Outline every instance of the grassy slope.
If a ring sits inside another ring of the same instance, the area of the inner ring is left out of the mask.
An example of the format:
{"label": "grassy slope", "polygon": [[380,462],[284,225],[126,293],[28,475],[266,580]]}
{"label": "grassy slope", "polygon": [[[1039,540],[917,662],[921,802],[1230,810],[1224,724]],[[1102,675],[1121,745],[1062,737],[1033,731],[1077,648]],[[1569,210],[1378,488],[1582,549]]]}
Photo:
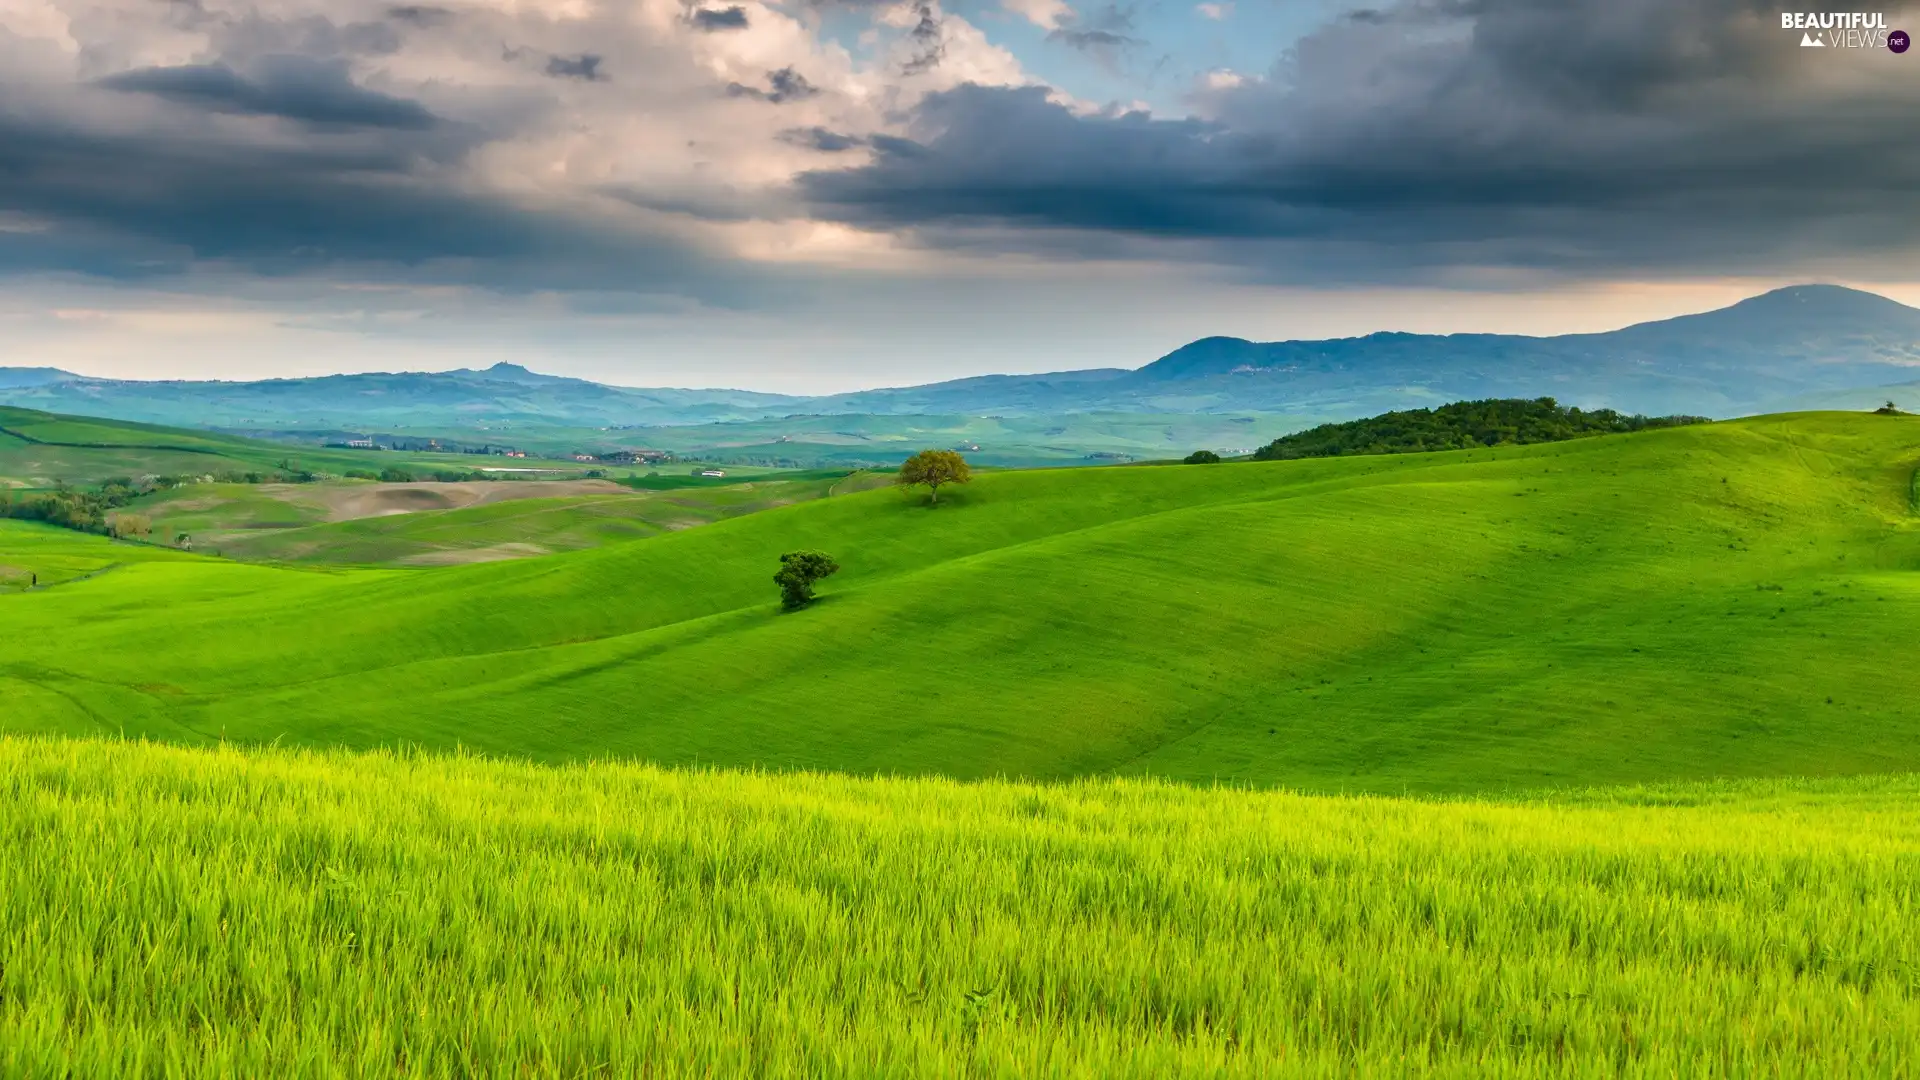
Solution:
{"label": "grassy slope", "polygon": [[[340,473],[350,469],[378,470],[390,466],[428,470],[437,467],[468,469],[496,463],[494,458],[457,454],[355,452],[291,446],[231,436],[122,421],[60,415],[0,406],[0,483],[10,480],[39,487],[54,481],[84,483],[145,474],[168,475],[272,470],[287,461],[312,470]],[[514,464],[576,471],[584,467],[572,462],[545,462],[515,459]]]}
{"label": "grassy slope", "polygon": [[[145,545],[110,544],[50,527],[26,526],[10,522],[0,522],[0,587],[0,593],[26,591],[34,574],[43,589],[77,581],[139,563],[172,560],[191,561],[191,556]],[[0,629],[10,626],[4,614],[0,614]]]}
{"label": "grassy slope", "polygon": [[[820,501],[629,544],[542,559],[431,571],[302,572],[198,560],[149,562],[71,586],[0,598],[0,618],[18,631],[0,674],[38,691],[3,721],[11,730],[112,731],[361,745],[407,740],[553,758],[615,754],[664,760],[1048,778],[1114,770],[1335,789],[1456,790],[1724,775],[1879,771],[1920,766],[1920,675],[1904,646],[1920,610],[1920,538],[1907,502],[1920,421],[1809,414],[1502,451],[1249,465],[991,474],[931,512],[888,491]],[[778,552],[823,547],[846,567],[814,610],[778,615],[769,578]]]}
{"label": "grassy slope", "polygon": [[980,1075],[1903,1076],[1920,1016],[1919,786],[1912,778],[1633,789],[1514,804],[1319,798],[1105,781],[1055,786],[670,771],[609,764],[558,769],[467,760],[0,740],[0,789],[12,826],[0,833],[0,1071],[12,1075]]}

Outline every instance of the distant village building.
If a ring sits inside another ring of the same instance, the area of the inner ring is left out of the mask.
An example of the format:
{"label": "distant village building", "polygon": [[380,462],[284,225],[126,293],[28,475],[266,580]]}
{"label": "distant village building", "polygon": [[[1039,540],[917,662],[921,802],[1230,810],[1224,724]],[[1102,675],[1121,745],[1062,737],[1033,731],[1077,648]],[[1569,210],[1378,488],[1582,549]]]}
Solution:
{"label": "distant village building", "polygon": [[720,478],[726,475],[724,470],[712,469],[703,470],[698,474],[703,477]]}
{"label": "distant village building", "polygon": [[374,449],[374,441],[370,438],[362,438],[358,439],[349,439],[346,443],[346,447],[357,449]]}

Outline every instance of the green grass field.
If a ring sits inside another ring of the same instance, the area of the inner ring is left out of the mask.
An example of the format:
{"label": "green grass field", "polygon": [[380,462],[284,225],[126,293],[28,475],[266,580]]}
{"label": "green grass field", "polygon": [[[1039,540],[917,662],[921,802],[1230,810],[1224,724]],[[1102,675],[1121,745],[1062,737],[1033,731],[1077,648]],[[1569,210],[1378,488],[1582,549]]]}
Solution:
{"label": "green grass field", "polygon": [[[15,525],[0,533],[0,564],[25,571],[57,559],[115,565],[84,580],[0,597],[10,647],[0,660],[6,731],[367,747],[408,743],[561,761],[615,755],[659,762],[1047,779],[1114,773],[1338,791],[1457,792],[1743,776],[1856,774],[1920,768],[1920,673],[1906,649],[1920,607],[1920,526],[1909,507],[1920,420],[1815,413],[1517,449],[1280,463],[985,474],[932,509],[893,490],[837,496],[590,551],[430,571],[240,566]],[[806,546],[832,552],[844,567],[814,609],[781,615],[770,578],[780,552]]]}
{"label": "green grass field", "polygon": [[560,768],[444,758],[0,739],[7,828],[0,832],[0,1073],[28,1076],[1448,1076],[1906,1076],[1920,1022],[1920,784],[1912,778],[1705,785],[1573,794],[1508,803],[1317,797],[1106,779],[1055,785],[683,771],[611,763]]}
{"label": "green grass field", "polygon": [[[527,498],[421,510],[458,485],[199,485],[155,499],[155,520],[231,530],[315,563],[256,564],[0,520],[0,1075],[121,1076],[1906,1076],[1920,1014],[1920,670],[1909,654],[1920,611],[1920,418],[1803,414],[1518,448],[1290,462],[986,473],[932,507],[867,475]],[[771,578],[781,551],[823,548],[843,565],[813,608],[782,615]],[[413,559],[575,543],[582,550],[457,567],[327,565]]]}

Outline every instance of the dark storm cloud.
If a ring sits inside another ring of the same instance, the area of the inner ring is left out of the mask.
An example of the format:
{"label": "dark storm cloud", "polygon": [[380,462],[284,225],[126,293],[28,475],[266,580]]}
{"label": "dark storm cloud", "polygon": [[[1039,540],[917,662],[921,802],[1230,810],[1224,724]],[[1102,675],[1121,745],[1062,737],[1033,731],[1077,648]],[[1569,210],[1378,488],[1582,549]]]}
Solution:
{"label": "dark storm cloud", "polygon": [[151,247],[197,258],[298,261],[320,258],[406,260],[437,252],[453,258],[524,254],[542,245],[541,233],[514,215],[414,183],[408,177],[415,157],[404,145],[353,142],[288,149],[196,142],[174,134],[104,133],[40,125],[12,116],[0,116],[0,142],[7,146],[10,168],[0,171],[0,202],[86,234],[121,233]]}
{"label": "dark storm cloud", "polygon": [[927,98],[914,113],[910,142],[875,143],[871,163],[853,169],[809,172],[797,184],[819,215],[875,228],[917,227],[927,243],[969,245],[981,242],[1091,250],[1123,237],[1193,240],[1211,258],[1260,263],[1277,275],[1391,277],[1443,266],[1510,266],[1599,273],[1624,269],[1749,271],[1758,257],[1827,258],[1896,251],[1920,239],[1920,143],[1893,134],[1909,129],[1920,91],[1910,60],[1881,51],[1800,50],[1797,35],[1779,30],[1777,5],[1734,0],[1678,5],[1642,0],[1458,0],[1338,20],[1303,41],[1270,79],[1204,97],[1208,121],[1074,113],[1039,89],[965,87]]}
{"label": "dark storm cloud", "polygon": [[278,116],[311,124],[423,130],[434,127],[440,121],[419,103],[363,89],[351,82],[344,64],[291,55],[265,58],[250,79],[221,64],[136,69],[101,79],[98,84],[108,89],[148,95],[217,112]]}
{"label": "dark storm cloud", "polygon": [[1136,43],[1136,39],[1110,31],[1100,30],[1085,30],[1057,29],[1049,32],[1047,38],[1086,51],[1098,49],[1113,49]]}
{"label": "dark storm cloud", "polygon": [[727,96],[752,98],[777,104],[797,100],[804,100],[818,95],[821,91],[790,66],[767,73],[768,88],[764,90],[735,82],[727,84],[726,90]]}
{"label": "dark storm cloud", "polygon": [[970,85],[930,97],[919,111],[919,121],[939,130],[931,140],[874,137],[875,161],[866,168],[808,173],[802,183],[824,212],[867,225],[964,223],[971,220],[1021,222],[1082,228],[1232,234],[1240,213],[1220,202],[1233,172],[1216,159],[1239,154],[1210,140],[1241,141],[1221,127],[1192,121],[1156,121],[1139,114],[1086,120],[1049,100],[1046,87],[990,88]]}
{"label": "dark storm cloud", "polygon": [[823,127],[789,129],[778,134],[782,142],[826,153],[840,153],[870,144],[869,140],[864,137],[834,132]]}
{"label": "dark storm cloud", "polygon": [[696,28],[709,32],[742,29],[746,29],[749,24],[748,16],[744,8],[736,5],[721,9],[696,9],[691,16],[691,21]]}
{"label": "dark storm cloud", "polygon": [[593,54],[582,54],[575,57],[554,56],[549,58],[544,69],[546,74],[558,78],[570,78],[585,81],[604,81],[607,77],[600,69],[603,60],[601,56]]}
{"label": "dark storm cloud", "polygon": [[767,73],[772,100],[798,100],[815,96],[820,92],[791,66]]}
{"label": "dark storm cloud", "polygon": [[1109,5],[1103,9],[1074,19],[1069,23],[1049,32],[1046,39],[1084,51],[1107,57],[1128,46],[1142,43],[1130,33],[1133,28],[1133,17],[1130,9],[1121,9],[1115,5]]}
{"label": "dark storm cloud", "polygon": [[918,19],[907,35],[916,48],[915,55],[902,66],[902,73],[909,76],[920,74],[935,69],[945,58],[945,48],[942,23],[929,3],[921,2],[914,8]]}
{"label": "dark storm cloud", "polygon": [[144,278],[212,264],[272,276],[355,267],[362,277],[520,289],[667,291],[724,301],[741,293],[739,275],[684,244],[607,227],[606,223],[462,190],[433,178],[485,138],[453,124],[427,132],[377,128],[323,129],[297,144],[266,144],[219,136],[187,124],[150,130],[98,129],[56,119],[49,110],[0,111],[0,205],[36,224],[32,231],[0,231],[0,273],[63,270],[110,278]]}
{"label": "dark storm cloud", "polygon": [[455,18],[454,13],[448,9],[429,5],[402,5],[388,8],[387,15],[397,21],[423,27],[433,27],[447,24]]}

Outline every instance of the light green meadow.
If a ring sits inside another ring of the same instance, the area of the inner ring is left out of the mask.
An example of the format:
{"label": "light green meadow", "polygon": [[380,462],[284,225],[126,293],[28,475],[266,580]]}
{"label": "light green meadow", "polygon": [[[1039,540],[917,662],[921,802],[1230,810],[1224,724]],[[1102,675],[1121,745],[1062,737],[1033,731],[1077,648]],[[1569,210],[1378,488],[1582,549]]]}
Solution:
{"label": "light green meadow", "polygon": [[556,767],[427,756],[0,739],[0,1073],[74,1076],[1609,1076],[1905,1076],[1920,1015],[1920,791],[1913,778],[1686,785],[1499,802],[1298,796],[1125,779],[1050,785],[669,769],[609,763]]}

